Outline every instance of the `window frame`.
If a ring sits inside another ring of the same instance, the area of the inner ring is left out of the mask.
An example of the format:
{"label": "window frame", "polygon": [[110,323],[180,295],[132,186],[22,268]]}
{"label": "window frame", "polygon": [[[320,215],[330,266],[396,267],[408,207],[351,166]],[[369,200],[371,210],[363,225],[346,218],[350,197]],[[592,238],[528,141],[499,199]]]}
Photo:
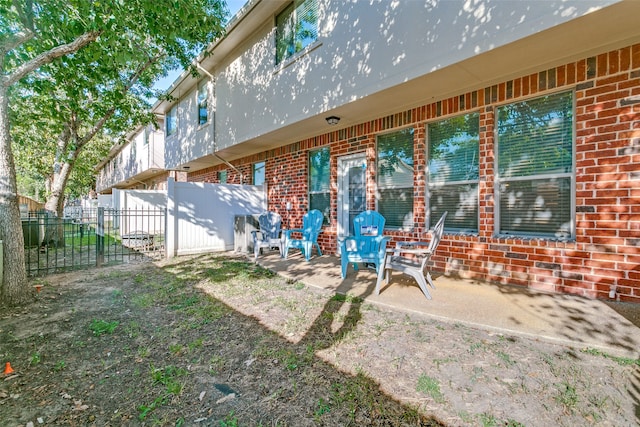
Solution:
{"label": "window frame", "polygon": [[[210,114],[209,113],[209,81],[205,79],[198,83],[196,93],[196,112],[198,120],[198,126],[200,127],[204,126],[209,123]],[[203,117],[201,113],[203,109],[203,105],[206,113],[203,122]],[[204,92],[204,98],[201,97],[203,90]]]}
{"label": "window frame", "polygon": [[[513,101],[503,103],[495,106],[493,110],[494,118],[494,147],[493,151],[494,159],[493,166],[495,171],[494,176],[494,237],[503,238],[515,237],[541,239],[559,241],[575,241],[576,237],[576,112],[576,93],[574,89],[542,93]],[[499,109],[511,105],[563,94],[571,94],[571,106],[572,117],[571,130],[571,166],[569,172],[540,173],[531,175],[510,177],[502,177],[500,173],[500,165],[499,161],[500,149]],[[549,233],[503,231],[501,225],[501,185],[506,182],[532,182],[550,179],[566,179],[570,180],[569,199],[569,210],[570,230],[565,234],[560,234],[556,232],[553,236]]]}
{"label": "window frame", "polygon": [[[329,204],[326,211],[320,209],[323,213],[324,219],[323,224],[325,225],[329,224],[329,220],[331,200],[331,161],[330,146],[326,146],[311,150],[308,151],[308,201],[309,210],[318,208],[312,204],[312,195],[321,195],[326,194]],[[326,190],[320,191],[313,191],[314,185],[312,185],[313,176],[312,171],[312,156],[323,152],[326,151],[327,155],[327,162],[326,169],[327,167],[326,182]]]}
{"label": "window frame", "polygon": [[[476,115],[478,121],[477,125],[478,129],[477,140],[477,177],[474,179],[443,181],[443,186],[476,185],[476,204],[477,214],[475,219],[476,223],[476,228],[467,228],[455,227],[445,224],[445,229],[449,232],[454,232],[468,234],[479,234],[480,222],[480,111],[474,110],[451,116],[438,118],[425,124],[426,151],[425,156],[426,161],[425,168],[425,179],[426,225],[428,229],[434,226],[443,212],[439,213],[435,215],[431,215],[431,189],[438,185],[432,182],[429,169],[431,160],[430,155],[431,144],[429,127],[437,123],[441,123],[447,121],[460,117],[471,116]],[[451,219],[455,213],[449,210],[449,214],[448,219]]]}
{"label": "window frame", "polygon": [[[280,66],[305,51],[318,42],[318,18],[317,14],[318,8],[318,0],[293,0],[289,3],[278,13],[274,16],[274,42],[275,50],[274,61],[276,66]],[[297,31],[292,32],[291,40],[282,40],[286,37],[281,34],[279,29],[286,26],[281,24],[281,17],[283,23],[291,20],[294,27],[299,25],[298,13],[300,7],[307,1],[314,3],[312,7],[316,11],[315,22],[315,37],[307,41],[298,48],[296,44],[299,35]],[[280,48],[279,45],[284,46],[285,49]],[[284,53],[281,54],[281,49]],[[287,42],[285,46],[284,41]]]}
{"label": "window frame", "polygon": [[380,182],[381,175],[380,170],[381,157],[380,156],[380,139],[393,134],[398,134],[409,130],[411,134],[411,185],[403,187],[396,187],[394,188],[408,189],[411,200],[410,204],[411,208],[409,213],[411,214],[410,224],[397,225],[390,223],[394,221],[387,216],[386,221],[385,228],[404,231],[409,231],[413,229],[415,225],[414,219],[415,215],[415,195],[414,197],[416,173],[415,168],[416,161],[415,150],[416,144],[415,140],[416,134],[416,130],[414,126],[411,126],[398,129],[394,129],[388,132],[382,133],[376,135],[376,188],[375,200],[376,210],[383,215],[385,214],[380,209],[380,202],[382,198],[381,190],[392,189],[395,187],[381,187]]}
{"label": "window frame", "polygon": [[177,133],[177,113],[178,105],[176,102],[169,110],[166,115],[165,131],[166,137],[171,137]]}
{"label": "window frame", "polygon": [[228,171],[225,169],[223,170],[218,171],[218,182],[221,184],[226,184],[228,179]]}

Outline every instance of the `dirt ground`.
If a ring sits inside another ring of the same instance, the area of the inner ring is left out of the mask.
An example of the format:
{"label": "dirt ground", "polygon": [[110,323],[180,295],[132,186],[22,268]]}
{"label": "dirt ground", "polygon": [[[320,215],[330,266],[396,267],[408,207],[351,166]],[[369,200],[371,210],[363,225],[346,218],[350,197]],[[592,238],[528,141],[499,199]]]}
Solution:
{"label": "dirt ground", "polygon": [[640,361],[614,357],[598,351],[571,348],[542,341],[505,335],[388,309],[346,296],[338,296],[282,278],[235,255],[211,254],[156,262],[139,263],[49,276],[32,282],[43,287],[32,304],[18,309],[0,309],[0,363],[10,362],[15,373],[0,375],[0,425],[9,426],[69,425],[74,426],[166,425],[191,426],[361,426],[365,425],[490,426],[640,426]]}

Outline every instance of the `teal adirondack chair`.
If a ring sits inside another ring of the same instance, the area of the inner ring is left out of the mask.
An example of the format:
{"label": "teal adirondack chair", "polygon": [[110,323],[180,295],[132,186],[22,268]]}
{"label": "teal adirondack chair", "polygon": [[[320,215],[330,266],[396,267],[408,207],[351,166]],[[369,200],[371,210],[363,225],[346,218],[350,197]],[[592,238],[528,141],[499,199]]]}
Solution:
{"label": "teal adirondack chair", "polygon": [[[292,229],[284,231],[285,237],[283,258],[287,259],[289,248],[295,248],[300,249],[305,257],[306,261],[309,261],[313,247],[315,246],[320,257],[322,254],[317,240],[322,227],[323,221],[324,219],[321,211],[315,209],[306,213],[303,218],[303,227],[300,229]],[[301,238],[299,239],[291,238],[294,233],[301,233]]]}
{"label": "teal adirondack chair", "polygon": [[390,238],[383,236],[383,233],[386,220],[382,215],[375,211],[368,210],[360,213],[354,219],[354,232],[355,236],[349,236],[341,241],[341,277],[345,279],[349,263],[353,265],[354,270],[358,271],[358,263],[374,264],[377,272],[384,262],[385,256],[386,246]]}

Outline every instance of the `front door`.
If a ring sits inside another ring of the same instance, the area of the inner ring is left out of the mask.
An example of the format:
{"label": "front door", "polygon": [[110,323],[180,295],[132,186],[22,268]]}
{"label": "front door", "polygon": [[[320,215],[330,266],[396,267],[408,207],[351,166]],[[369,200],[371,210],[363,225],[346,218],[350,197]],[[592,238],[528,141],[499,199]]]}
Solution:
{"label": "front door", "polygon": [[366,157],[364,153],[357,154],[338,158],[338,207],[337,211],[338,221],[338,240],[348,235],[354,235],[353,224],[353,220],[356,215],[366,210]]}

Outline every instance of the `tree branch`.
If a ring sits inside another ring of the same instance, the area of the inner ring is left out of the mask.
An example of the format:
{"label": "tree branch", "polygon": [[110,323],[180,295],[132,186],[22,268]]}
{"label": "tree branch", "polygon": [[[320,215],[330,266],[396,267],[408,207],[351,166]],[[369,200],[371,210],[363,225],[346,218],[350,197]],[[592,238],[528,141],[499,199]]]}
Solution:
{"label": "tree branch", "polygon": [[60,57],[68,54],[76,52],[87,45],[95,41],[100,36],[101,32],[97,31],[93,31],[82,35],[77,38],[72,42],[64,45],[58,46],[37,56],[31,60],[23,64],[17,68],[2,81],[3,86],[9,87],[24,77],[31,72],[43,65],[47,64]]}
{"label": "tree branch", "polygon": [[0,54],[3,56],[20,45],[27,42],[35,36],[35,33],[28,29],[26,29],[17,33],[12,37],[6,40],[0,47]]}
{"label": "tree branch", "polygon": [[33,5],[33,0],[13,0],[13,5],[19,16],[22,23],[30,32],[34,32],[33,20],[34,16]]}
{"label": "tree branch", "polygon": [[[123,95],[127,93],[139,79],[143,72],[149,68],[163,56],[164,56],[164,52],[162,52],[153,57],[149,57],[146,62],[141,65],[130,77],[121,91]],[[108,120],[112,117],[116,110],[116,106],[111,107],[105,114],[84,137],[78,139],[78,148],[80,148],[89,142],[102,128]]]}

